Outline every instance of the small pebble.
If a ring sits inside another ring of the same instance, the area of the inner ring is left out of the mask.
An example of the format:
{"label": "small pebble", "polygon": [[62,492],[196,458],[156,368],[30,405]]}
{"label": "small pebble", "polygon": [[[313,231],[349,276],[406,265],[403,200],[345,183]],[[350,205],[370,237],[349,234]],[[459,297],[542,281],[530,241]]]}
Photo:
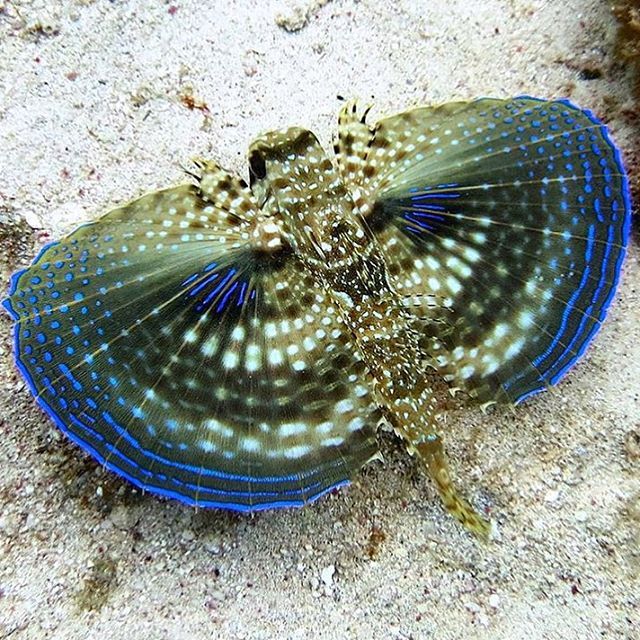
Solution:
{"label": "small pebble", "polygon": [[479,604],[475,602],[469,602],[465,604],[465,608],[472,613],[476,614],[480,612],[481,608]]}
{"label": "small pebble", "polygon": [[23,528],[23,530],[28,530],[32,529],[36,526],[38,522],[38,518],[33,513],[29,513],[25,521]]}
{"label": "small pebble", "polygon": [[322,570],[320,576],[322,581],[325,585],[329,587],[333,584],[333,577],[335,573],[335,565],[329,565]]}
{"label": "small pebble", "polygon": [[217,590],[210,592],[210,599],[215,601],[222,602],[225,600],[225,594],[221,591]]}
{"label": "small pebble", "polygon": [[221,553],[221,547],[218,543],[213,541],[209,541],[204,544],[205,550],[214,555],[217,555]]}
{"label": "small pebble", "polygon": [[44,226],[41,219],[37,214],[32,211],[25,211],[24,218],[28,225],[33,229],[42,229]]}
{"label": "small pebble", "polygon": [[423,616],[428,614],[433,610],[433,606],[431,603],[427,602],[421,602],[416,605],[416,607],[417,613]]}
{"label": "small pebble", "polygon": [[181,536],[182,541],[189,542],[193,541],[195,539],[195,535],[193,531],[189,529],[186,529],[182,531]]}
{"label": "small pebble", "polygon": [[557,501],[559,497],[560,493],[558,490],[551,490],[546,493],[545,498],[544,497],[545,502],[552,503]]}
{"label": "small pebble", "polygon": [[125,529],[129,527],[131,520],[130,509],[122,505],[118,505],[112,509],[109,515],[109,519],[115,527],[121,529]]}

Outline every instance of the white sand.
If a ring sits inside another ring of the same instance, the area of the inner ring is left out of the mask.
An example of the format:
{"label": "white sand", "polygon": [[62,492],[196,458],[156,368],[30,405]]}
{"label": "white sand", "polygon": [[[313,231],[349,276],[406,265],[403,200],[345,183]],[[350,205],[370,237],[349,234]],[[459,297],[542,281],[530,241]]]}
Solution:
{"label": "white sand", "polygon": [[[634,238],[624,270],[624,278],[607,323],[584,359],[558,388],[515,409],[488,414],[461,409],[451,416],[447,440],[460,484],[473,499],[492,508],[501,539],[482,547],[444,514],[429,482],[390,436],[382,436],[386,464],[371,464],[351,486],[300,511],[267,513],[251,518],[220,512],[201,512],[136,493],[67,443],[35,405],[12,364],[9,318],[0,317],[0,638],[221,638],[346,639],[355,638],[514,639],[631,639],[640,637],[640,462],[624,438],[640,429],[640,255]],[[602,116],[628,157],[639,152],[628,79],[613,58],[614,26],[607,3],[596,0],[496,0],[233,2],[193,0],[157,1],[0,2],[0,265],[4,275],[33,256],[37,244],[124,200],[183,179],[180,166],[196,155],[211,156],[244,175],[246,145],[262,130],[295,124],[311,127],[327,145],[336,129],[337,95],[375,100],[378,115],[426,102],[486,95],[568,96]],[[189,93],[208,105],[210,116],[187,108],[177,96]],[[601,69],[602,79],[582,81],[577,73],[585,67]],[[29,236],[30,225],[43,228]]]}

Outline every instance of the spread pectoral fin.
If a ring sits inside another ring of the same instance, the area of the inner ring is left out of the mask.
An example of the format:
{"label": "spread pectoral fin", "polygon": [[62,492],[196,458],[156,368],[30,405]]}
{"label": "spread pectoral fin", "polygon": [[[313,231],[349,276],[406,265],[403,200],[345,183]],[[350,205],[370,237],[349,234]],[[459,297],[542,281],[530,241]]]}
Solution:
{"label": "spread pectoral fin", "polygon": [[363,367],[333,306],[279,243],[272,253],[260,244],[261,223],[270,231],[277,227],[263,219],[248,189],[216,167],[203,165],[205,171],[201,185],[185,185],[145,196],[83,227],[43,250],[31,267],[15,276],[6,305],[16,320],[15,336],[18,364],[41,404],[67,434],[98,459],[139,486],[193,504],[245,510],[301,504],[348,480],[377,450],[375,435],[378,412],[361,380]]}
{"label": "spread pectoral fin", "polygon": [[557,382],[581,355],[600,326],[615,290],[628,236],[630,213],[627,181],[618,154],[604,126],[592,114],[564,101],[550,102],[525,97],[508,100],[487,99],[414,110],[382,120],[375,126],[358,173],[351,180],[360,197],[366,197],[365,218],[383,247],[394,285],[403,295],[441,295],[451,313],[448,330],[442,334],[436,357],[445,376],[483,401],[496,400],[516,402]]}

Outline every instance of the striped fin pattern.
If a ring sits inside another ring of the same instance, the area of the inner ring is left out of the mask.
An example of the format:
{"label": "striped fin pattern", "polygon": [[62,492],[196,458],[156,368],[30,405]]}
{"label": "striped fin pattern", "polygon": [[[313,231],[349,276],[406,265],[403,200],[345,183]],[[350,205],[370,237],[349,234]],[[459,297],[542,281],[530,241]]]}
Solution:
{"label": "striped fin pattern", "polygon": [[[334,307],[295,262],[256,249],[275,227],[272,221],[261,220],[250,193],[217,172],[202,179],[202,187],[186,185],[148,195],[80,228],[66,238],[46,247],[28,269],[14,276],[6,306],[16,321],[15,350],[19,367],[40,404],[64,432],[105,465],[142,488],[192,504],[246,510],[302,504],[347,481],[377,450],[374,428],[378,418],[367,388],[359,382],[362,368]],[[224,192],[225,202],[215,201]]]}

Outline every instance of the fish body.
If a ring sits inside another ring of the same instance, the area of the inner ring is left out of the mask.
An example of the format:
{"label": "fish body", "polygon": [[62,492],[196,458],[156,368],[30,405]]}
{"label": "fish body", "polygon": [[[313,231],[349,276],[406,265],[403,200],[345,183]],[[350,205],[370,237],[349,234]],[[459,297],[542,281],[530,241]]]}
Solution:
{"label": "fish body", "polygon": [[604,319],[618,282],[630,226],[628,183],[619,154],[602,122],[569,102],[520,97],[508,100],[487,99],[419,108],[371,123],[349,102],[340,115],[335,158],[330,158],[310,131],[298,128],[266,133],[250,144],[248,184],[211,161],[196,160],[196,181],[148,194],[112,211],[43,249],[29,268],[14,275],[5,306],[15,321],[15,360],[41,406],[68,436],[102,463],[143,489],[196,505],[248,511],[303,504],[348,481],[364,464],[377,457],[376,426],[387,420],[432,477],[447,509],[475,534],[486,535],[489,525],[454,488],[441,437],[442,382],[465,391],[470,403],[516,403],[557,383],[585,350]]}

